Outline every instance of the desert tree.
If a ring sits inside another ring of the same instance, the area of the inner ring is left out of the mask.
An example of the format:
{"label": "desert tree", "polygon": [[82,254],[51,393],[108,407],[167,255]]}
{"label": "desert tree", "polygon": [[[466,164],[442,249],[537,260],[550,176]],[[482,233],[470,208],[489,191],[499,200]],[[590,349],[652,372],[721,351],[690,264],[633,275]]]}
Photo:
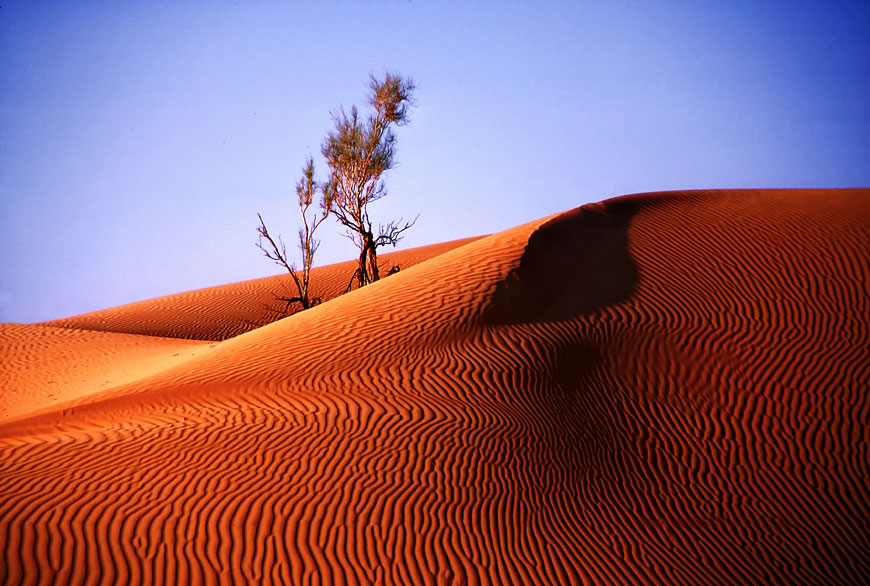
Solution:
{"label": "desert tree", "polygon": [[302,177],[296,185],[299,208],[302,220],[302,226],[298,231],[299,247],[302,257],[302,265],[300,270],[288,258],[285,245],[280,235],[277,241],[271,236],[260,214],[258,216],[260,223],[258,230],[259,236],[257,246],[264,252],[265,256],[283,267],[289,272],[296,287],[297,296],[288,298],[278,298],[286,303],[284,313],[286,313],[292,303],[298,302],[304,311],[320,302],[319,298],[311,298],[309,289],[310,273],[314,255],[320,243],[314,237],[315,231],[329,215],[328,201],[322,198],[319,212],[310,209],[320,186],[314,178],[314,162],[310,156],[303,168]]}
{"label": "desert tree", "polygon": [[321,150],[329,170],[328,178],[322,187],[323,199],[322,208],[329,211],[347,231],[347,235],[359,250],[359,264],[355,274],[356,284],[360,287],[379,279],[377,255],[378,249],[386,244],[395,245],[400,239],[402,234],[416,222],[391,221],[374,227],[369,210],[369,205],[387,195],[383,174],[395,165],[396,136],[392,128],[408,124],[408,110],[412,102],[415,85],[412,80],[393,73],[386,73],[382,80],[370,75],[368,104],[373,111],[363,118],[355,105],[347,112],[343,108],[333,113],[334,129],[325,137]]}

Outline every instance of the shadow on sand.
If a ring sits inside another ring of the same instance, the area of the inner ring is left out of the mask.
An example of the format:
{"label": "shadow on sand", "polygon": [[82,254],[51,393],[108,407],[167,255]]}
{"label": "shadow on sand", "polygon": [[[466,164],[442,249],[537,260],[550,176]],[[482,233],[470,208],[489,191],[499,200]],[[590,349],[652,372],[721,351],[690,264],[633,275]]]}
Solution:
{"label": "shadow on sand", "polygon": [[619,198],[611,201],[579,207],[544,224],[531,235],[518,266],[498,285],[483,315],[485,324],[502,324],[559,321],[592,313],[599,309],[622,302],[630,297],[638,279],[636,266],[630,255],[627,230],[639,203],[635,198]]}

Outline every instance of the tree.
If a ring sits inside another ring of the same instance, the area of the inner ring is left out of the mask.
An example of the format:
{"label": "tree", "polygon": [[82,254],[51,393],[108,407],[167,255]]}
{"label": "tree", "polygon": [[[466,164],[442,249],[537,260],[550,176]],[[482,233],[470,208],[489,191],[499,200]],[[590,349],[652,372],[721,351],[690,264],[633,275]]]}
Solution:
{"label": "tree", "polygon": [[[284,314],[292,303],[297,302],[301,305],[303,310],[319,303],[319,298],[311,299],[309,291],[310,273],[314,255],[320,243],[314,237],[314,233],[329,214],[329,209],[326,205],[326,200],[321,200],[321,214],[308,215],[316,192],[321,187],[314,179],[314,161],[310,156],[303,168],[303,176],[296,186],[299,207],[302,219],[302,226],[299,230],[299,247],[302,254],[302,266],[301,271],[296,268],[295,263],[289,262],[284,244],[279,235],[277,243],[270,235],[260,214],[258,216],[260,223],[258,230],[259,237],[257,245],[267,257],[285,268],[290,274],[296,286],[297,296],[289,298],[279,298],[287,303]],[[264,239],[268,243],[268,247],[263,243]]]}
{"label": "tree", "polygon": [[347,230],[347,234],[360,251],[358,268],[355,275],[358,287],[379,280],[377,249],[387,244],[395,246],[402,234],[416,222],[393,221],[374,229],[368,206],[387,194],[382,175],[394,166],[395,160],[396,137],[392,127],[408,124],[408,109],[412,103],[412,95],[416,87],[412,80],[388,72],[382,81],[370,75],[368,103],[374,111],[363,120],[355,105],[347,113],[343,108],[333,113],[334,130],[327,135],[321,149],[329,170],[328,180],[322,186],[323,198],[322,209],[330,211]]}

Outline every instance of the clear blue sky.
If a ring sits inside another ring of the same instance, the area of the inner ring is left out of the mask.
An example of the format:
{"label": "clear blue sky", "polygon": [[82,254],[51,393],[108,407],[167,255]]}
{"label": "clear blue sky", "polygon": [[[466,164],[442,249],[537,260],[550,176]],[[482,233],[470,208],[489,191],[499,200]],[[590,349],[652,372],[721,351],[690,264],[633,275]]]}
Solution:
{"label": "clear blue sky", "polygon": [[[398,166],[388,177],[389,196],[374,207],[376,218],[421,216],[402,244],[403,248],[498,231],[556,212],[625,193],[671,189],[738,187],[870,187],[870,6],[869,2],[600,0],[555,2],[375,1],[10,1],[0,7],[0,321],[29,322],[57,318],[177,292],[279,273],[256,248],[256,212],[263,212],[271,229],[293,241],[298,226],[293,188],[308,153],[320,164],[319,144],[330,127],[330,109],[364,102],[366,75],[389,69],[414,77],[419,87],[411,124],[399,131]],[[354,251],[333,222],[323,226],[317,265],[351,259]]]}

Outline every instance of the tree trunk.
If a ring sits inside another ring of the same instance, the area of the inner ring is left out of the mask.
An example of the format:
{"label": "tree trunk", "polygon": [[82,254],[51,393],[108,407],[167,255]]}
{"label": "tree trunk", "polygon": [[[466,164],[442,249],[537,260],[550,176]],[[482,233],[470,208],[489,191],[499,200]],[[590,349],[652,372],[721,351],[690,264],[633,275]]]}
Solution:
{"label": "tree trunk", "polygon": [[358,289],[366,285],[368,281],[367,265],[368,241],[366,240],[360,254],[357,275]]}
{"label": "tree trunk", "polygon": [[368,284],[379,280],[379,273],[377,263],[377,256],[374,235],[370,233],[361,234],[363,243],[359,259],[359,269],[357,277],[358,287],[362,287]]}
{"label": "tree trunk", "polygon": [[379,272],[378,268],[376,247],[375,247],[373,242],[369,249],[368,255],[369,259],[369,270],[370,282],[374,282],[379,280]]}

